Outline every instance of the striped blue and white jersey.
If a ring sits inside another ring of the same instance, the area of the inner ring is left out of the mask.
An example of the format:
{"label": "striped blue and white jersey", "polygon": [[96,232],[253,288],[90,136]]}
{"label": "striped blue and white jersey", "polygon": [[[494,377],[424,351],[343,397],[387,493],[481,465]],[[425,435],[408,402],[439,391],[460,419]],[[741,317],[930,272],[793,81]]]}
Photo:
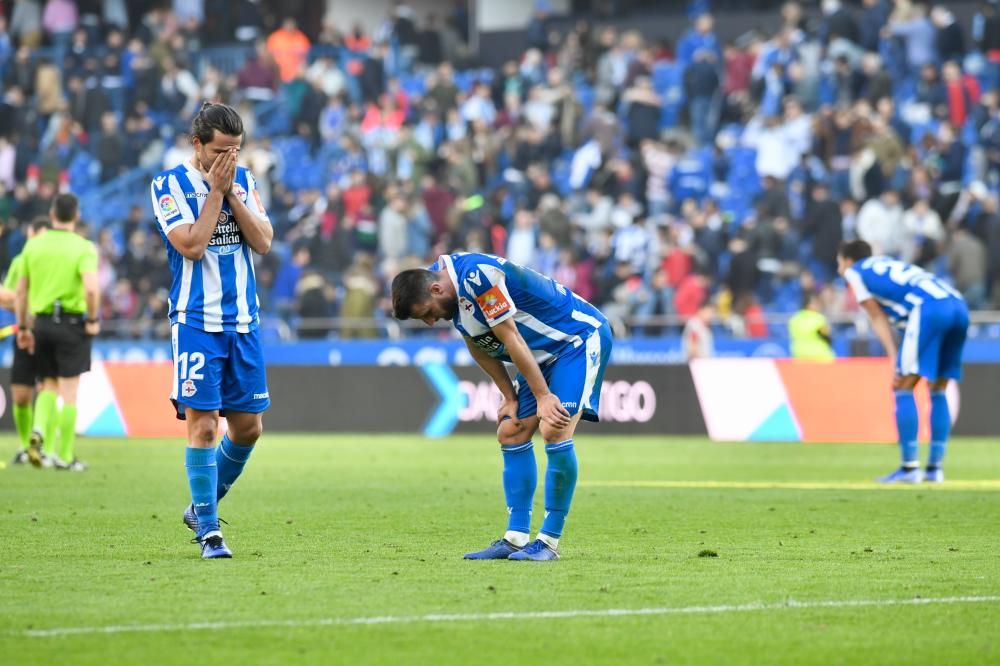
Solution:
{"label": "striped blue and white jersey", "polygon": [[[249,332],[257,328],[259,303],[257,296],[252,251],[245,241],[228,203],[224,201],[217,226],[202,259],[196,261],[186,258],[175,249],[167,238],[171,231],[183,225],[195,223],[208,195],[210,185],[192,164],[186,162],[162,172],[151,182],[151,200],[158,222],[158,228],[166,246],[172,279],[169,301],[169,316],[171,323],[180,323],[209,332]],[[246,167],[237,166],[233,189],[252,213],[267,218],[252,175]]]}
{"label": "striped blue and white jersey", "polygon": [[429,270],[436,271],[446,269],[456,289],[458,297],[458,311],[452,321],[457,330],[494,358],[508,362],[512,361],[500,341],[492,332],[491,327],[512,318],[539,365],[547,364],[568,350],[580,347],[595,330],[608,322],[596,307],[555,281],[534,271],[493,255],[472,253],[443,254]]}
{"label": "striped blue and white jersey", "polygon": [[859,303],[873,298],[886,313],[890,320],[900,326],[905,325],[914,308],[924,303],[954,299],[963,300],[961,294],[948,284],[917,266],[885,256],[873,256],[857,262],[845,271],[844,277]]}

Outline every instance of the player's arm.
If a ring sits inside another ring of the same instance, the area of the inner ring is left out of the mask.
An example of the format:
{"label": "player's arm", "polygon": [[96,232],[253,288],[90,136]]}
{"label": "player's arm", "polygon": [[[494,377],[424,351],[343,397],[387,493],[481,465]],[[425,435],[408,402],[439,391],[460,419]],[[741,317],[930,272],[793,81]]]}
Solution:
{"label": "player's arm", "polygon": [[475,345],[470,338],[463,336],[464,341],[472,357],[483,371],[492,379],[502,395],[502,403],[498,409],[497,418],[498,424],[505,418],[517,419],[517,408],[518,404],[516,391],[504,364],[500,361],[490,356],[484,351]]}
{"label": "player's arm", "polygon": [[886,314],[874,299],[866,299],[860,303],[861,307],[865,310],[872,324],[873,331],[879,340],[890,359],[895,359],[897,354],[896,342],[893,333],[891,324]]}
{"label": "player's arm", "polygon": [[247,202],[243,201],[232,189],[226,194],[226,198],[245,240],[252,250],[262,255],[266,255],[269,251],[273,237],[273,229],[265,213],[251,175],[248,177]]}
{"label": "player's arm", "polygon": [[18,347],[34,354],[34,336],[27,324],[28,320],[28,295],[29,279],[26,271],[18,280],[15,299],[15,310],[16,324],[18,328],[17,339],[17,343]]}
{"label": "player's arm", "polygon": [[[231,188],[236,166],[236,150],[230,150],[217,157],[207,175],[210,186],[210,190],[198,218],[194,222],[178,220],[183,223],[170,224],[168,220],[160,219],[167,229],[167,237],[172,246],[184,257],[193,261],[198,261],[203,257],[218,223],[224,200],[225,193]],[[158,216],[163,212],[163,206],[159,205]],[[178,197],[182,194],[177,192],[171,195]],[[176,206],[181,209],[179,201]]]}
{"label": "player's arm", "polygon": [[100,290],[97,269],[97,257],[96,248],[91,247],[92,252],[88,252],[80,263],[79,270],[85,293],[86,313],[85,329],[88,335],[95,336],[100,332],[99,314],[100,304]]}
{"label": "player's arm", "polygon": [[536,399],[539,419],[563,429],[571,424],[571,417],[557,396],[550,392],[541,370],[525,341],[518,331],[513,317],[509,317],[492,326],[492,331],[504,345],[507,353],[520,373],[524,376]]}

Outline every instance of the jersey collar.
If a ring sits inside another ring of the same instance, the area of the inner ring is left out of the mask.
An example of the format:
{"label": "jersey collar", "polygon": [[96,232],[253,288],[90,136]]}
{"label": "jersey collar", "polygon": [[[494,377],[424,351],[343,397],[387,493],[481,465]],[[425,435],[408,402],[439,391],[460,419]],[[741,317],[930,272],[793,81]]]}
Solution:
{"label": "jersey collar", "polygon": [[439,258],[440,265],[445,267],[456,292],[456,298],[459,294],[459,285],[452,258],[448,255],[441,255]]}

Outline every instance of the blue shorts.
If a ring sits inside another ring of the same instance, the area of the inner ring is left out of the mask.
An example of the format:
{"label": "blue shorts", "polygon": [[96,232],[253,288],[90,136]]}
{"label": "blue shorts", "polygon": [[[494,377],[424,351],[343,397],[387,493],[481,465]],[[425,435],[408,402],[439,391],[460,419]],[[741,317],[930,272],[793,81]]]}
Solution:
{"label": "blue shorts", "polygon": [[174,324],[171,329],[174,370],[171,398],[179,419],[184,419],[184,407],[205,411],[219,411],[222,416],[227,410],[235,412],[260,413],[268,409],[270,402],[262,350],[256,330],[247,333],[225,332],[210,333],[184,324]]}
{"label": "blue shorts", "polygon": [[[551,392],[557,396],[572,417],[581,412],[581,420],[599,421],[599,404],[602,384],[613,343],[613,336],[609,325],[605,324],[591,333],[583,344],[562,355],[541,368],[544,377]],[[523,419],[537,414],[537,401],[524,377],[519,373],[515,379],[518,401],[518,418]]]}
{"label": "blue shorts", "polygon": [[930,380],[941,379],[960,380],[962,355],[969,324],[969,313],[965,302],[957,297],[938,300],[927,300],[912,309],[906,325],[902,343],[899,350],[896,371],[902,375],[919,375]]}

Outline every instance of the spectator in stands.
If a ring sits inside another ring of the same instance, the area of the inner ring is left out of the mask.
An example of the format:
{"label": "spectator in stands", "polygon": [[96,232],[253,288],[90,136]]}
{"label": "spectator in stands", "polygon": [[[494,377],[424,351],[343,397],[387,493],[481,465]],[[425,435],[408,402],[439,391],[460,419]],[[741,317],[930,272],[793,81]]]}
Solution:
{"label": "spectator in stands", "polygon": [[623,97],[623,103],[627,105],[626,118],[626,124],[628,129],[627,142],[630,147],[636,148],[642,140],[656,138],[659,133],[659,126],[662,104],[662,100],[653,88],[652,83],[648,77],[643,76],[636,79],[634,86],[626,90]]}
{"label": "spectator in stands", "polygon": [[883,29],[883,36],[898,36],[904,40],[905,48],[905,61],[909,72],[914,73],[927,65],[931,65],[938,61],[938,55],[936,47],[937,35],[934,25],[927,16],[926,6],[920,4],[900,3],[890,17],[887,27]]}
{"label": "spectator in stands", "polygon": [[844,7],[840,0],[821,0],[821,10],[824,17],[820,27],[819,36],[821,44],[827,47],[836,40],[845,40],[853,44],[858,44],[860,40],[859,29],[850,11]]}
{"label": "spectator in stands", "polygon": [[947,252],[948,268],[954,277],[954,285],[962,294],[970,309],[982,309],[986,303],[986,287],[989,268],[987,247],[981,239],[962,226],[953,232]]}
{"label": "spectator in stands", "polygon": [[714,32],[714,18],[709,14],[705,13],[695,18],[693,26],[679,40],[677,46],[677,62],[685,67],[694,61],[696,52],[705,48],[714,54],[714,62],[719,63],[723,60],[722,47]]}
{"label": "spectator in stands", "polygon": [[903,213],[898,194],[891,190],[886,190],[879,197],[870,199],[861,206],[857,220],[857,237],[869,243],[875,253],[899,257],[905,246],[906,232],[903,223]]}
{"label": "spectator in stands", "polygon": [[927,267],[936,258],[943,248],[943,243],[945,239],[945,230],[940,216],[930,205],[929,201],[925,197],[916,201],[910,209],[903,214],[902,221],[906,236],[903,242],[902,259],[907,262]]}
{"label": "spectator in stands", "polygon": [[[273,99],[278,85],[279,78],[276,64],[265,42],[261,41],[256,44],[254,58],[248,59],[237,75],[237,84],[246,97],[254,101],[269,101]],[[318,73],[314,71],[314,76]]]}
{"label": "spectator in stands", "polygon": [[835,201],[831,200],[829,188],[824,183],[818,183],[813,186],[810,202],[807,206],[803,229],[804,234],[812,239],[810,255],[813,261],[811,268],[823,281],[833,279],[836,274],[836,252],[843,238],[843,221],[841,209]]}
{"label": "spectator in stands", "polygon": [[715,309],[711,302],[707,301],[700,306],[695,314],[687,319],[682,335],[682,351],[686,361],[702,358],[710,358],[715,355],[714,342],[711,325],[715,315]]}
{"label": "spectator in stands", "polygon": [[940,5],[933,8],[930,17],[936,31],[935,40],[935,46],[939,60],[945,62],[954,60],[959,61],[964,58],[966,51],[964,34],[961,27],[950,10]]}
{"label": "spectator in stands", "polygon": [[273,32],[267,39],[267,47],[278,67],[280,79],[284,82],[289,82],[297,76],[301,68],[305,63],[311,44],[308,38],[298,27],[296,20],[292,17],[288,17],[283,20],[281,27]]}
{"label": "spectator in stands", "polygon": [[890,0],[862,0],[864,9],[859,22],[859,45],[868,52],[877,52],[879,48],[879,41],[882,30],[886,25],[892,10]]}
{"label": "spectator in stands", "polygon": [[39,46],[42,40],[42,10],[40,0],[15,0],[10,20],[9,32],[22,47],[33,48]]}
{"label": "spectator in stands", "polygon": [[126,164],[126,145],[122,135],[116,115],[111,112],[104,112],[101,123],[101,134],[97,144],[96,154],[101,165],[101,182],[107,182],[121,173]]}
{"label": "spectator in stands", "polygon": [[714,140],[717,114],[717,95],[720,87],[718,63],[712,50],[703,48],[695,52],[692,62],[686,68],[684,74],[684,90],[688,105],[691,127],[696,144],[700,146],[708,144]]}

